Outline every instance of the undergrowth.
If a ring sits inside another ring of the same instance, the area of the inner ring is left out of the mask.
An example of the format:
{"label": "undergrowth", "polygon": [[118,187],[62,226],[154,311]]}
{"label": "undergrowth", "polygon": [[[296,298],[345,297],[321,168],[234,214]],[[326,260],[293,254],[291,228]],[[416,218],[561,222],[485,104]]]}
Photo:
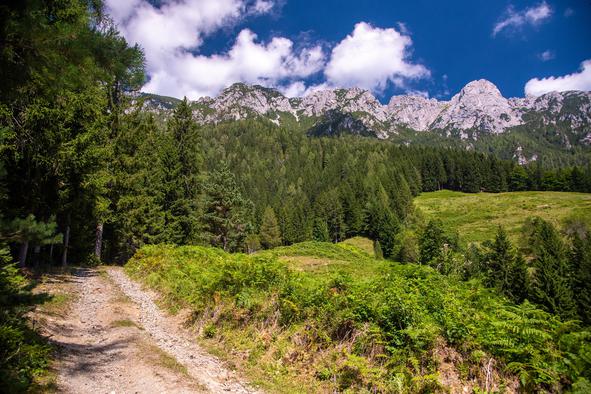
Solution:
{"label": "undergrowth", "polygon": [[14,264],[8,264],[9,256],[6,249],[0,249],[0,391],[10,393],[32,391],[35,386],[35,379],[46,372],[49,364],[51,348],[28,324],[25,314],[37,303],[43,302],[43,296],[34,296],[30,291],[30,282],[20,274]]}
{"label": "undergrowth", "polygon": [[291,270],[278,256],[293,255],[311,256],[369,264],[376,260],[354,246],[307,242],[254,255],[228,254],[220,250],[204,247],[145,246],[128,262],[126,269],[129,274],[161,292],[168,304],[174,308],[189,307],[206,341],[220,353],[232,348],[232,361],[242,365],[254,381],[273,391],[311,391],[432,392],[445,391],[446,381],[440,368],[442,353],[457,352],[453,367],[458,380],[475,390],[487,389],[500,391],[508,387],[531,391],[543,390],[560,391],[570,387],[583,392],[591,379],[591,333],[580,327],[577,322],[564,322],[528,303],[515,305],[485,288],[477,281],[462,282],[440,274],[429,267],[388,263],[380,274],[369,280],[338,271],[325,276]]}

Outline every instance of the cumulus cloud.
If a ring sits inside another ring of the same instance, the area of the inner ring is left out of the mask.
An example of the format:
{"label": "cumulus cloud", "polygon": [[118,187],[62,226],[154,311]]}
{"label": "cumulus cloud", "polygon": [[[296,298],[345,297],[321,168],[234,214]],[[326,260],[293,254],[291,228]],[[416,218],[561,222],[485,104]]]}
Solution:
{"label": "cumulus cloud", "polygon": [[274,1],[268,0],[257,0],[254,5],[253,8],[253,12],[259,14],[264,14],[270,12],[273,8],[275,6]]}
{"label": "cumulus cloud", "polygon": [[538,58],[543,61],[545,62],[551,60],[555,58],[555,54],[554,52],[550,50],[547,50],[543,52],[538,54]]}
{"label": "cumulus cloud", "polygon": [[333,48],[330,59],[325,70],[328,85],[340,87],[359,87],[378,92],[384,90],[390,82],[399,87],[404,87],[407,80],[428,77],[431,73],[423,65],[410,63],[408,59],[412,45],[410,37],[403,35],[393,28],[384,29],[375,27],[365,22],[361,22],[355,25],[354,31]]}
{"label": "cumulus cloud", "polygon": [[230,51],[207,56],[200,54],[199,50],[206,36],[222,28],[233,25],[246,15],[266,13],[271,11],[276,2],[269,0],[196,0],[166,1],[158,8],[146,0],[107,0],[108,11],[127,40],[132,43],[139,43],[145,51],[149,81],[143,91],[179,97],[185,96],[193,99],[207,95],[215,95],[223,88],[235,82],[258,83],[274,87],[287,86],[295,80],[318,72],[323,69],[325,55],[321,46],[314,46],[296,50],[292,41],[282,37],[275,37],[266,43],[258,41],[256,34],[245,28],[238,35]]}
{"label": "cumulus cloud", "polygon": [[508,7],[503,18],[494,25],[492,35],[495,36],[502,31],[508,29],[517,29],[527,25],[537,25],[549,18],[552,14],[552,8],[544,1],[536,6],[517,11],[511,6]]}
{"label": "cumulus cloud", "polygon": [[546,93],[554,91],[565,91],[574,90],[591,91],[591,58],[583,62],[579,71],[574,73],[563,76],[543,78],[541,79],[536,78],[529,80],[525,86],[525,93],[529,96],[539,96]]}
{"label": "cumulus cloud", "polygon": [[[230,49],[225,51],[206,55],[202,53],[201,48],[208,35],[225,28],[234,26],[248,17],[269,13],[282,4],[282,0],[163,0],[158,7],[151,0],[106,0],[107,9],[128,42],[140,44],[145,53],[149,80],[142,90],[151,93],[194,99],[204,96],[215,96],[224,88],[236,82],[258,84],[279,89],[290,97],[303,96],[322,88],[347,87],[356,86],[379,92],[391,84],[404,88],[409,80],[428,77],[431,73],[422,65],[413,63],[409,60],[412,44],[407,28],[403,23],[398,23],[398,28],[378,28],[363,22],[356,24],[353,32],[334,47],[327,63],[327,55],[324,49],[325,45],[295,45],[293,41],[284,37],[273,37],[265,41],[260,40],[251,29],[241,29]],[[325,80],[313,86],[307,86],[310,77],[324,71]]]}
{"label": "cumulus cloud", "polygon": [[[274,38],[267,44],[257,42],[257,35],[245,28],[239,34],[233,46],[228,53],[209,56],[197,55],[190,53],[184,53],[176,55],[173,61],[169,63],[168,67],[157,70],[144,88],[145,91],[169,95],[176,95],[180,92],[188,97],[193,99],[207,95],[214,95],[232,83],[237,81],[274,87],[281,87],[283,82],[296,78],[304,78],[321,70],[324,64],[324,54],[321,47],[315,47],[304,49],[298,53],[294,53],[292,40],[284,38]],[[296,84],[289,92],[295,92]]]}

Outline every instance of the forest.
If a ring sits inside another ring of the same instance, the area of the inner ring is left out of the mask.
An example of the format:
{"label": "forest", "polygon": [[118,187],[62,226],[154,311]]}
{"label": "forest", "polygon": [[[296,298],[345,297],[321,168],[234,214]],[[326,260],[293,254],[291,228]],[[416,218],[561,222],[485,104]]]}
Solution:
{"label": "forest", "polygon": [[[454,275],[464,281],[477,280],[518,305],[527,299],[543,311],[575,325],[591,324],[591,237],[586,226],[573,222],[561,232],[543,220],[532,218],[524,231],[528,248],[514,248],[501,227],[495,239],[478,247],[461,250],[455,234],[447,234],[437,221],[420,222],[412,199],[423,192],[445,189],[473,193],[535,190],[591,192],[591,165],[548,169],[538,162],[525,166],[490,155],[466,150],[404,145],[355,136],[316,137],[260,119],[200,126],[193,120],[190,102],[183,100],[167,120],[143,109],[138,91],[146,80],[142,49],[128,44],[104,12],[100,1],[62,0],[9,1],[0,6],[0,152],[0,247],[2,260],[0,337],[3,379],[16,375],[26,381],[30,372],[45,365],[39,359],[46,350],[22,324],[24,309],[19,306],[27,289],[14,263],[26,273],[44,266],[123,264],[148,245],[213,246],[228,252],[249,253],[311,241],[337,243],[358,235],[371,239],[377,256],[405,263],[428,265],[444,276]],[[562,381],[567,388],[578,379],[591,379],[587,372],[563,372],[558,366],[555,377],[546,380],[525,368],[534,378],[526,379],[528,387],[555,387]],[[31,352],[12,359],[9,355],[26,342]],[[574,348],[583,352],[580,348],[590,333],[584,331]],[[449,341],[463,341],[463,333],[449,335]],[[576,361],[590,367],[583,355]]]}

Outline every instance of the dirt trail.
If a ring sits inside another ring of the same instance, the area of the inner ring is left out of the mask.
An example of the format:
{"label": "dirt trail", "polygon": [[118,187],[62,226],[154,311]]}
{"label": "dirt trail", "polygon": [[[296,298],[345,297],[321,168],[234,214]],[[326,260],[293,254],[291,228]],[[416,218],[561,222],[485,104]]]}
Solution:
{"label": "dirt trail", "polygon": [[242,382],[218,360],[201,349],[186,331],[172,318],[163,313],[154,303],[155,295],[142,289],[138,284],[130,280],[120,268],[108,268],[103,270],[78,270],[75,275],[50,276],[39,290],[74,298],[68,308],[40,308],[34,315],[35,322],[59,349],[56,365],[58,391],[68,393],[187,393],[203,392],[226,393],[254,393],[255,391]]}

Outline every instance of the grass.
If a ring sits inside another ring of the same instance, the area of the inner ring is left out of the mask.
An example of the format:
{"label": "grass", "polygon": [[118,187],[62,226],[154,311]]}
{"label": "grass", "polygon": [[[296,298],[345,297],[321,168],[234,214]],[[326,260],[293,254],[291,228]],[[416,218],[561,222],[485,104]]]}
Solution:
{"label": "grass", "polygon": [[121,319],[123,320],[118,320],[114,321],[111,325],[116,328],[134,327],[139,329],[143,329],[140,326],[131,320],[127,319]]}
{"label": "grass", "polygon": [[373,241],[367,238],[358,236],[356,237],[352,237],[340,243],[342,244],[351,245],[367,253],[371,257],[375,257]]}
{"label": "grass", "polygon": [[69,293],[55,293],[50,296],[45,302],[38,307],[40,312],[44,313],[48,315],[58,316],[62,316],[66,313],[71,304],[74,300],[74,295]]}
{"label": "grass", "polygon": [[318,276],[329,277],[340,274],[352,276],[369,280],[380,276],[389,265],[387,261],[373,259],[373,244],[371,240],[361,237],[356,237],[349,240],[336,244],[325,243],[312,241],[304,242],[289,246],[280,247],[257,253],[261,256],[278,258],[279,261],[287,263],[287,267],[295,271],[313,273]]}
{"label": "grass", "polygon": [[503,225],[513,241],[517,241],[522,226],[528,217],[538,216],[559,226],[564,220],[571,217],[585,219],[591,226],[591,194],[564,192],[517,192],[493,194],[487,193],[469,194],[444,190],[436,192],[424,193],[415,199],[416,206],[429,218],[439,218],[448,230],[457,230],[461,235],[461,240],[467,243],[483,241],[494,237],[497,226]]}
{"label": "grass", "polygon": [[138,345],[141,350],[141,353],[145,355],[149,358],[151,362],[160,367],[164,368],[177,374],[186,377],[190,377],[187,369],[184,365],[179,362],[172,356],[157,346],[146,342],[141,341]]}
{"label": "grass", "polygon": [[485,288],[476,280],[465,282],[442,275],[428,267],[410,264],[406,265],[374,259],[355,245],[305,242],[251,255],[225,253],[218,249],[194,246],[177,247],[160,245],[143,247],[125,266],[128,274],[160,292],[170,307],[189,307],[197,329],[201,331],[200,340],[207,349],[227,360],[255,384],[270,392],[438,392],[447,390],[439,378],[438,354],[450,353],[445,349],[452,349],[461,356],[446,370],[466,387],[483,388],[488,378],[483,375],[491,358],[495,360],[494,386],[498,387],[520,380],[524,391],[560,391],[583,376],[580,371],[591,370],[591,364],[586,361],[585,343],[591,339],[591,334],[572,322],[565,323],[527,303],[516,305]]}

